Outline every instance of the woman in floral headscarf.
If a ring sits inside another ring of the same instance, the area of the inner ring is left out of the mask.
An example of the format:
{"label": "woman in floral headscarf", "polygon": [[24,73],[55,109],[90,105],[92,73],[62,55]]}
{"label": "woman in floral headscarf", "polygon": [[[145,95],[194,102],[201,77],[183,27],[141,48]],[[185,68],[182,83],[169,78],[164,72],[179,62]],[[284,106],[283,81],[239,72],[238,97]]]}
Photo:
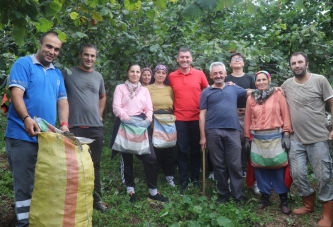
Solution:
{"label": "woman in floral headscarf", "polygon": [[[174,97],[172,88],[166,84],[167,74],[168,76],[168,70],[166,66],[160,64],[155,67],[152,81],[155,82],[147,87],[151,96],[153,105],[154,114],[173,114],[173,103]],[[154,147],[155,152],[158,163],[162,168],[162,170],[166,178],[167,182],[170,186],[175,187],[174,178],[174,147],[158,148]]]}
{"label": "woman in floral headscarf", "polygon": [[[244,128],[245,146],[248,151],[251,149],[250,155],[255,177],[256,178],[258,187],[262,196],[259,209],[263,209],[270,204],[269,199],[272,187],[277,194],[279,194],[281,202],[280,205],[281,211],[285,214],[290,214],[290,209],[288,205],[287,196],[289,189],[284,182],[285,167],[289,164],[286,150],[290,148],[290,143],[289,134],[292,130],[291,125],[289,109],[285,98],[280,91],[275,91],[271,84],[271,79],[270,74],[266,71],[260,71],[255,74],[255,84],[257,88],[247,100],[244,124]],[[253,137],[251,148],[249,142],[250,133]]]}

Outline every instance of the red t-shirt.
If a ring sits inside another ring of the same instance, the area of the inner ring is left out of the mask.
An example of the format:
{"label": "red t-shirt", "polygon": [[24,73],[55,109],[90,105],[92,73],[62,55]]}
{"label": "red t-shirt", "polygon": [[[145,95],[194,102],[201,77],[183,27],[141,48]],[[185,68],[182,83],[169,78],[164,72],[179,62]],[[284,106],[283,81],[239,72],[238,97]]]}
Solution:
{"label": "red t-shirt", "polygon": [[208,86],[208,82],[206,76],[202,71],[192,68],[191,68],[188,74],[184,75],[179,69],[174,72],[170,73],[169,78],[171,88],[172,87],[174,94],[174,114],[177,120],[184,121],[188,121],[199,120],[200,106],[200,98],[202,90]]}

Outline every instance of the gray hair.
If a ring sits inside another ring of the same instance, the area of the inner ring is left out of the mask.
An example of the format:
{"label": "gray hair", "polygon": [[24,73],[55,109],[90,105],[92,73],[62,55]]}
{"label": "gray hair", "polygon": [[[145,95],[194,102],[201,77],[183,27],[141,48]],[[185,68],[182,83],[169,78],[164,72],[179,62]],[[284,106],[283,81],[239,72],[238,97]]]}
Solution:
{"label": "gray hair", "polygon": [[224,72],[226,72],[226,68],[224,64],[221,62],[215,62],[211,63],[209,70],[211,72],[213,67],[215,66],[219,66],[219,65],[223,67]]}

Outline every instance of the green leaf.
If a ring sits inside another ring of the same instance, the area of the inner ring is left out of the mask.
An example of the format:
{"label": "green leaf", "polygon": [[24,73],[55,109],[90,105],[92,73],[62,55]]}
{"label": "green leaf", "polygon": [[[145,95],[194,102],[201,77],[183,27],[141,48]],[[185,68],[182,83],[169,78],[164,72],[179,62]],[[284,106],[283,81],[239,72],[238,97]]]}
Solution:
{"label": "green leaf", "polygon": [[294,3],[294,7],[300,9],[305,9],[304,5],[303,4],[303,0],[296,0]]}
{"label": "green leaf", "polygon": [[60,41],[65,42],[67,41],[67,35],[63,32],[61,30],[57,30],[58,35],[58,39],[59,37]]}
{"label": "green leaf", "polygon": [[25,43],[25,38],[27,35],[27,31],[25,27],[15,27],[13,30],[13,38],[16,44],[20,47],[24,45]]}
{"label": "green leaf", "polygon": [[92,12],[92,16],[95,20],[99,21],[102,21],[103,19],[101,15],[96,11],[94,11]]}
{"label": "green leaf", "polygon": [[53,23],[50,21],[44,18],[42,18],[38,21],[40,22],[36,22],[35,25],[38,31],[42,32],[46,32],[50,30],[53,26]]}
{"label": "green leaf", "polygon": [[247,11],[251,14],[255,14],[258,8],[259,7],[255,5],[250,1],[248,1],[247,4]]}
{"label": "green leaf", "polygon": [[219,226],[228,227],[233,227],[233,224],[231,220],[223,216],[221,216],[217,218],[217,223],[218,221]]}
{"label": "green leaf", "polygon": [[167,4],[167,1],[165,0],[153,0],[154,5],[159,9],[163,9],[162,10],[166,8]]}
{"label": "green leaf", "polygon": [[198,4],[203,10],[205,10],[209,11],[215,9],[217,5],[218,1],[216,0],[195,0],[194,2]]}
{"label": "green leaf", "polygon": [[141,1],[134,2],[134,3],[130,1],[132,0],[125,0],[124,3],[125,8],[129,11],[136,11],[140,9],[141,7]]}
{"label": "green leaf", "polygon": [[73,21],[74,20],[80,15],[76,12],[72,12],[70,13],[70,17]]}
{"label": "green leaf", "polygon": [[182,11],[182,15],[186,17],[193,18],[197,18],[201,16],[202,14],[203,16],[203,11],[200,6],[195,3],[193,3],[191,4]]}
{"label": "green leaf", "polygon": [[88,36],[84,33],[80,32],[75,32],[76,36],[80,38],[84,38]]}
{"label": "green leaf", "polygon": [[61,3],[57,1],[54,1],[50,3],[49,6],[49,7],[55,11],[56,12],[60,11],[62,7],[62,3]]}
{"label": "green leaf", "polygon": [[15,13],[16,18],[18,18],[18,19],[23,17],[22,13],[16,10],[14,10],[14,15]]}
{"label": "green leaf", "polygon": [[98,5],[98,0],[87,0],[86,4],[91,7],[94,8]]}

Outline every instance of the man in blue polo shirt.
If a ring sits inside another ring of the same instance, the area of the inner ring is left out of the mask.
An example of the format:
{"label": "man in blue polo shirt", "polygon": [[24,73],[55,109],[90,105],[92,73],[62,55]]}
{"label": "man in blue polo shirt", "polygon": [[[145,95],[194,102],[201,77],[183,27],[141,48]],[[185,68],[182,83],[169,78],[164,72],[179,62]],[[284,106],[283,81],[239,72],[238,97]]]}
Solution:
{"label": "man in blue polo shirt", "polygon": [[68,115],[69,111],[66,92],[63,77],[60,71],[51,63],[58,57],[62,44],[56,32],[50,31],[42,35],[39,40],[40,48],[36,54],[19,58],[14,64],[11,69],[9,81],[9,87],[11,94],[11,103],[9,107],[7,127],[5,137],[6,149],[9,165],[12,171],[14,191],[15,206],[15,210],[19,227],[25,226],[29,226],[28,220],[32,193],[34,185],[34,179],[35,165],[37,160],[38,144],[36,134],[40,131],[36,121],[32,118],[35,116],[41,117],[54,126],[56,122],[57,114],[61,123],[60,129],[64,131],[69,131],[68,126]]}
{"label": "man in blue polo shirt", "polygon": [[[200,101],[200,116],[199,120],[200,132],[200,144],[203,151],[206,147],[206,143],[210,153],[210,157],[213,167],[215,180],[217,180],[217,187],[219,195],[217,202],[224,203],[228,201],[231,193],[233,200],[238,203],[242,200],[242,175],[241,155],[240,126],[237,111],[237,102],[238,98],[246,97],[247,95],[251,94],[252,90],[247,90],[238,86],[226,84],[224,80],[226,76],[226,72],[225,65],[221,62],[213,62],[210,67],[210,76],[214,83],[213,85],[205,89],[202,93]],[[230,192],[228,185],[228,179],[230,176]]]}

